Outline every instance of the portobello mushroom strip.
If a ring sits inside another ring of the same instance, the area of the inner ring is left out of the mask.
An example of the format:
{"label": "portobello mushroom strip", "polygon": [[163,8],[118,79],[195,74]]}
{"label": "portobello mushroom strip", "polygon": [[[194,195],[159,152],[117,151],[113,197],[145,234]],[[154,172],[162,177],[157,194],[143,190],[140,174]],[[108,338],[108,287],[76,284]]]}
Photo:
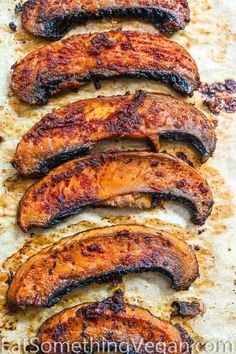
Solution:
{"label": "portobello mushroom strip", "polygon": [[72,158],[89,152],[96,142],[109,138],[121,137],[135,139],[146,139],[152,142],[153,149],[159,151],[159,137],[164,137],[175,140],[182,140],[190,143],[200,152],[202,161],[206,161],[214,152],[216,143],[215,132],[213,126],[201,112],[192,105],[167,95],[150,93],[140,91],[133,95],[102,97],[79,101],[56,110],[46,116],[24,135],[17,147],[13,165],[20,175],[27,177],[36,177],[47,174],[52,168]]}
{"label": "portobello mushroom strip", "polygon": [[110,31],[110,32],[74,35],[63,40],[49,44],[31,53],[18,63],[14,65],[14,69],[11,81],[11,87],[14,93],[18,95],[20,99],[27,103],[34,104],[46,104],[49,98],[69,89],[79,88],[85,83],[94,79],[105,79],[124,76],[146,78],[157,80],[170,84],[175,90],[183,94],[192,94],[199,84],[199,76],[196,64],[188,52],[180,45],[160,35],[130,31]]}
{"label": "portobello mushroom strip", "polygon": [[170,276],[172,280],[172,287],[178,290],[188,289],[191,284],[199,275],[197,259],[191,248],[177,237],[169,233],[142,226],[130,225],[115,226],[97,229],[80,233],[74,236],[64,238],[52,246],[45,248],[34,256],[28,259],[17,271],[10,285],[7,296],[8,306],[13,309],[24,309],[27,305],[49,307],[58,302],[63,294],[68,293],[72,288],[83,286],[95,281],[108,281],[131,272],[140,272],[153,270],[162,272]]}
{"label": "portobello mushroom strip", "polygon": [[187,1],[179,0],[133,0],[91,1],[89,3],[83,0],[60,1],[54,0],[29,0],[22,5],[22,26],[34,35],[44,37],[55,40],[61,39],[72,26],[77,23],[82,23],[90,19],[96,19],[106,17],[131,17],[140,18],[153,23],[163,33],[169,34],[182,29],[190,22],[190,12]]}
{"label": "portobello mushroom strip", "polygon": [[191,206],[192,214],[192,221],[197,224],[203,224],[211,212],[213,203],[211,191],[206,181],[197,171],[181,160],[163,153],[132,152],[128,153],[116,153],[98,154],[70,161],[56,168],[41,180],[32,185],[20,201],[18,213],[18,223],[24,232],[34,226],[47,227],[56,223],[62,218],[76,213],[83,207],[106,201],[113,200],[113,205],[117,205],[115,198],[137,193],[146,194],[180,201]]}
{"label": "portobello mushroom strip", "polygon": [[165,353],[180,354],[190,354],[193,342],[186,331],[178,325],[174,325],[155,316],[146,309],[126,303],[123,298],[123,295],[119,289],[113,296],[100,302],[88,303],[83,304],[64,310],[48,319],[40,328],[37,335],[37,348],[43,348],[47,344],[50,349],[47,353],[52,354],[68,354],[73,352],[73,343],[77,343],[76,348],[82,348],[78,353],[91,352],[94,350],[91,343],[95,343],[96,350],[99,347],[98,351],[111,351],[111,350],[141,354],[146,352],[147,344],[152,342],[153,348],[152,353],[167,354]]}

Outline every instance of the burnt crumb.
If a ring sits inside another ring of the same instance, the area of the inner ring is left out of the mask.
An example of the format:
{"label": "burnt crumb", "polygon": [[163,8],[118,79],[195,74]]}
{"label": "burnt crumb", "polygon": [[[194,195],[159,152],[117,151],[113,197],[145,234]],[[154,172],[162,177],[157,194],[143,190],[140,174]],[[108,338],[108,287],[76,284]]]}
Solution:
{"label": "burnt crumb", "polygon": [[119,288],[114,294],[113,296],[106,299],[100,302],[96,302],[89,305],[85,307],[80,308],[76,313],[77,316],[83,316],[88,320],[96,320],[103,316],[106,310],[110,310],[114,312],[115,313],[121,312],[125,308],[125,304],[124,300],[123,293]]}
{"label": "burnt crumb", "polygon": [[151,163],[151,167],[157,167],[159,165],[159,161],[157,160],[152,160]]}
{"label": "burnt crumb", "polygon": [[17,28],[16,24],[14,22],[10,22],[9,24],[9,28],[14,32],[16,32]]}
{"label": "burnt crumb", "polygon": [[80,335],[84,338],[88,338],[89,337],[88,334],[84,333],[86,332],[81,332]]}
{"label": "burnt crumb", "polygon": [[[88,320],[96,320],[100,317],[101,317],[103,313],[102,308],[97,305],[96,307],[96,304],[91,304],[93,305],[90,305],[86,308],[84,309],[83,313],[84,317]],[[77,311],[76,315],[79,316],[81,312],[81,310]]]}
{"label": "burnt crumb", "polygon": [[195,245],[194,248],[195,251],[199,251],[201,249],[199,245]]}
{"label": "burnt crumb", "polygon": [[134,105],[131,110],[131,113],[134,113],[138,107],[142,104],[147,95],[147,93],[145,91],[141,90],[137,90],[134,95],[135,99]]}
{"label": "burnt crumb", "polygon": [[236,93],[236,82],[233,80],[225,80],[225,86],[227,91],[229,92]]}
{"label": "burnt crumb", "polygon": [[163,172],[159,171],[156,171],[155,174],[157,177],[164,177],[164,176]]}
{"label": "burnt crumb", "polygon": [[172,246],[172,244],[170,240],[164,240],[163,239],[162,244],[164,247],[168,247],[168,248]]}
{"label": "burnt crumb", "polygon": [[99,161],[98,160],[94,158],[93,160],[93,157],[90,161],[92,167],[96,169],[98,169],[99,165]]}
{"label": "burnt crumb", "polygon": [[5,140],[1,135],[0,138],[0,143],[3,143]]}
{"label": "burnt crumb", "polygon": [[125,42],[127,43],[121,43],[120,47],[121,47],[122,50],[128,50],[132,49],[132,44],[129,42]]}
{"label": "burnt crumb", "polygon": [[51,267],[48,272],[51,276],[52,275],[55,268],[56,268],[57,263],[54,259],[52,267]]}
{"label": "burnt crumb", "polygon": [[223,83],[216,82],[211,84],[205,83],[201,83],[199,90],[204,98],[204,103],[213,114],[218,115],[223,111],[227,113],[236,113],[236,81],[228,79]]}
{"label": "burnt crumb", "polygon": [[203,305],[196,301],[191,302],[179,301],[175,301],[170,305],[175,309],[171,314],[171,318],[177,317],[181,317],[183,318],[187,317],[194,318],[198,316],[198,315],[202,315],[204,310],[203,307]]}
{"label": "burnt crumb", "polygon": [[108,330],[108,331],[107,335],[108,339],[112,340],[112,339],[114,336],[114,331],[112,330]]}
{"label": "burnt crumb", "polygon": [[199,190],[203,193],[207,193],[208,192],[208,188],[207,188],[201,183],[199,186]]}
{"label": "burnt crumb", "polygon": [[21,3],[17,3],[19,4],[16,4],[14,10],[15,14],[20,14],[18,13],[22,12],[22,7]]}
{"label": "burnt crumb", "polygon": [[128,229],[124,229],[122,230],[117,232],[116,235],[118,237],[122,237],[129,236],[130,233]]}
{"label": "burnt crumb", "polygon": [[184,179],[177,181],[176,185],[178,189],[179,188],[182,188],[186,186],[186,180]]}
{"label": "burnt crumb", "polygon": [[113,312],[119,312],[123,310],[124,310],[125,306],[124,297],[124,295],[121,289],[119,289],[115,291],[114,295],[110,298],[108,298],[108,301],[110,309],[112,309]]}
{"label": "burnt crumb", "polygon": [[89,252],[86,250],[82,250],[82,252],[81,252],[83,256],[86,256],[84,257],[89,256]]}
{"label": "burnt crumb", "polygon": [[90,326],[85,322],[83,322],[83,328],[86,329]]}
{"label": "burnt crumb", "polygon": [[110,40],[107,34],[105,33],[100,33],[95,35],[94,35],[92,39],[91,40],[92,45],[91,46],[88,50],[89,54],[93,55],[97,55],[99,54],[102,47],[108,48],[112,48],[115,44],[115,42]]}
{"label": "burnt crumb", "polygon": [[184,152],[177,152],[176,154],[176,158],[177,157],[189,165],[189,166],[194,167],[193,163],[188,159]]}
{"label": "burnt crumb", "polygon": [[87,250],[90,252],[104,253],[105,251],[102,245],[95,243],[90,245],[87,247]]}
{"label": "burnt crumb", "polygon": [[58,323],[56,328],[55,332],[52,333],[52,336],[53,340],[58,341],[61,336],[62,335],[67,332],[67,326],[60,323]]}
{"label": "burnt crumb", "polygon": [[205,232],[206,230],[206,228],[204,228],[199,230],[198,231],[198,235],[199,235]]}
{"label": "burnt crumb", "polygon": [[102,85],[100,80],[93,80],[93,83],[96,90],[97,90],[101,89]]}
{"label": "burnt crumb", "polygon": [[128,157],[128,159],[127,157],[125,162],[128,164],[132,162],[133,161],[132,157]]}

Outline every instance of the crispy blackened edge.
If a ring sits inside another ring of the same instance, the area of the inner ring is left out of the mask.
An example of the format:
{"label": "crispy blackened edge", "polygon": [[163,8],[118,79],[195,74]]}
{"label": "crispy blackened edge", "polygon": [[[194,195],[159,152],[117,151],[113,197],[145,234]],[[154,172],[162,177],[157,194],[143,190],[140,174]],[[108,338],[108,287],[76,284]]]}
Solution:
{"label": "crispy blackened edge", "polygon": [[77,158],[82,157],[89,153],[92,147],[91,143],[91,147],[83,146],[85,147],[80,147],[77,149],[61,153],[53,156],[47,159],[40,161],[36,171],[35,171],[30,174],[25,175],[21,173],[21,169],[18,165],[16,160],[12,161],[12,165],[18,172],[20,176],[30,178],[39,178],[46,175],[54,168],[74,158]]}
{"label": "crispy blackened edge", "polygon": [[[208,206],[209,210],[208,214],[200,216],[198,215],[198,211],[195,205],[192,201],[188,199],[178,195],[174,195],[174,194],[169,192],[165,193],[160,193],[154,192],[156,193],[147,193],[153,196],[153,208],[160,203],[155,202],[161,199],[166,200],[170,200],[179,202],[186,206],[190,211],[191,215],[191,221],[195,224],[200,225],[204,225],[205,222],[208,217],[211,213],[213,206],[214,202],[212,201],[210,205]],[[61,214],[54,217],[50,222],[50,223],[44,226],[45,228],[53,226],[57,224],[63,219],[67,217],[75,214],[84,208],[82,207],[78,207],[80,208],[76,208],[69,210],[68,210]],[[92,203],[87,205],[87,207],[92,206],[96,203],[101,201],[102,200],[97,200]]]}
{"label": "crispy blackened edge", "polygon": [[[113,8],[98,9],[94,12],[80,12],[69,14],[63,14],[50,19],[46,18],[39,19],[41,20],[40,27],[38,23],[35,24],[34,34],[39,36],[48,38],[54,40],[59,40],[76,24],[81,24],[89,20],[98,19],[102,19],[108,17],[114,17],[137,18],[152,22],[163,34],[170,34],[179,30],[183,30],[190,20],[189,9],[184,13],[180,14],[169,9],[158,6],[159,7],[147,7]],[[28,7],[30,7],[30,1],[23,6],[23,15],[27,18]],[[27,29],[27,23],[22,25]]]}
{"label": "crispy blackened edge", "polygon": [[112,296],[105,299],[103,301],[91,303],[83,307],[81,307],[77,310],[76,315],[77,316],[82,316],[86,318],[88,320],[96,320],[100,317],[104,316],[104,314],[107,309],[110,310],[115,313],[119,313],[124,311],[126,307],[126,304],[124,300],[124,295],[121,289],[117,289],[113,294]]}
{"label": "crispy blackened edge", "polygon": [[[21,169],[18,165],[16,160],[12,161],[12,166],[18,171],[19,175],[23,177],[38,178],[44,176],[48,173],[54,168],[65,162],[77,157],[81,157],[87,155],[93,147],[93,142],[90,147],[86,146],[81,146],[73,150],[61,153],[58,154],[44,160],[40,161],[36,171],[32,172],[33,173],[25,175],[21,173]],[[183,142],[193,146],[200,155],[201,157],[201,162],[205,162],[209,157],[213,155],[215,148],[215,146],[210,150],[206,148],[206,144],[203,143],[199,138],[194,135],[189,134],[180,132],[176,132],[170,131],[171,132],[160,133],[160,137],[165,139]],[[156,151],[156,147],[151,144],[150,143],[152,150]],[[147,135],[146,139],[148,142],[149,138]]]}
{"label": "crispy blackened edge", "polygon": [[[177,284],[179,283],[174,281],[173,275],[164,268],[151,265],[147,264],[139,264],[136,266],[134,266],[123,269],[120,268],[113,271],[108,272],[92,277],[86,279],[86,280],[75,283],[54,293],[48,298],[46,303],[39,305],[44,307],[49,308],[53,306],[60,301],[62,297],[70,293],[74,289],[78,288],[82,288],[93,283],[98,283],[100,284],[114,281],[121,278],[127,274],[132,273],[140,273],[149,271],[153,271],[157,272],[166,276],[170,279],[172,283],[171,287],[176,290],[188,290],[191,285],[196,279],[199,275],[199,272],[196,273],[194,278],[189,280],[189,282],[184,285]],[[13,311],[20,309],[24,309],[27,304],[23,304],[23,305],[15,303],[8,302],[8,307]]]}
{"label": "crispy blackened edge", "polygon": [[186,206],[190,211],[191,215],[191,220],[194,224],[199,225],[204,225],[207,219],[211,213],[214,203],[215,202],[211,201],[208,206],[208,213],[205,215],[200,216],[198,215],[198,211],[195,204],[189,199],[186,198],[178,195],[174,195],[173,193],[159,193],[158,195],[161,199],[168,200],[178,201],[179,202]]}
{"label": "crispy blackened edge", "polygon": [[[186,206],[189,210],[191,214],[191,220],[194,224],[199,225],[204,225],[207,219],[211,213],[214,203],[212,200],[208,206],[208,214],[199,216],[199,214],[195,204],[190,200],[181,196],[168,192],[169,193],[162,193],[154,192],[152,193],[147,193],[153,195],[153,208],[160,203],[157,203],[160,199],[177,201],[181,203]],[[59,214],[52,216],[50,220],[47,224],[43,225],[36,224],[30,225],[26,228],[22,228],[22,226],[19,219],[20,215],[21,205],[21,201],[18,207],[18,223],[21,229],[26,232],[32,227],[36,227],[38,226],[42,228],[46,228],[51,227],[58,224],[64,219],[68,217],[76,214],[81,211],[85,208],[95,206],[94,204],[102,202],[104,200],[95,200],[92,202],[91,200],[87,205],[80,207],[74,207],[69,210],[64,211]]]}
{"label": "crispy blackened edge", "polygon": [[[192,82],[188,80],[182,76],[174,73],[170,73],[162,71],[157,72],[145,71],[129,72],[125,74],[119,75],[119,72],[115,75],[109,75],[109,73],[104,72],[104,74],[95,74],[91,72],[87,77],[79,77],[73,76],[73,80],[78,81],[82,85],[88,82],[95,80],[110,79],[119,77],[120,78],[126,77],[131,78],[135,78],[152,79],[158,81],[160,81],[173,87],[175,90],[183,95],[192,95],[193,91],[198,87],[199,82]],[[65,82],[71,78],[66,75],[61,75],[60,77],[50,78],[50,81],[47,86],[46,86],[41,83],[39,77],[36,81],[34,90],[23,100],[27,103],[34,104],[46,104],[50,98],[56,94],[60,93],[59,85],[64,82]]]}
{"label": "crispy blackened edge", "polygon": [[206,146],[196,135],[192,134],[185,133],[179,132],[166,132],[160,135],[162,138],[170,140],[179,141],[192,145],[200,155],[201,157],[201,161],[202,163],[206,161],[209,157],[213,156],[216,146],[216,140],[215,138],[214,142],[209,150]]}

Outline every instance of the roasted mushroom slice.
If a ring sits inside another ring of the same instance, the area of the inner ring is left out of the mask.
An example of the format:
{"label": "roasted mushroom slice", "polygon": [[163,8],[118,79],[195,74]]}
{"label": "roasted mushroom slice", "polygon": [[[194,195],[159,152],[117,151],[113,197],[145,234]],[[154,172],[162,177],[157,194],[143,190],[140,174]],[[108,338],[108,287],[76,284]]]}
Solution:
{"label": "roasted mushroom slice", "polygon": [[172,287],[178,290],[188,289],[191,284],[199,275],[197,259],[191,248],[184,242],[172,234],[137,225],[122,225],[103,228],[83,232],[71,237],[64,238],[52,246],[46,248],[25,262],[19,269],[11,282],[7,296],[7,302],[10,308],[17,309],[24,309],[27,305],[38,306],[51,306],[58,301],[63,294],[67,293],[74,287],[79,287],[95,281],[107,281],[131,272],[139,272],[151,270],[159,271],[170,276],[173,282]]}
{"label": "roasted mushroom slice", "polygon": [[108,200],[115,197],[136,193],[152,194],[161,197],[182,201],[192,206],[192,222],[199,224],[203,224],[211,212],[213,203],[211,191],[205,179],[194,169],[184,162],[167,154],[159,153],[135,152],[131,153],[118,153],[98,154],[70,161],[56,168],[41,180],[33,185],[24,195],[19,205],[18,220],[20,226],[25,232],[34,226],[47,227],[56,223],[62,218],[76,213],[83,207]]}
{"label": "roasted mushroom slice", "polygon": [[11,88],[24,102],[32,104],[46,104],[49,98],[68,89],[78,88],[87,82],[96,79],[103,79],[123,76],[149,78],[162,81],[171,85],[174,89],[183,94],[191,94],[197,87],[199,83],[199,76],[196,64],[188,52],[180,45],[162,36],[154,34],[129,31],[110,31],[110,32],[74,35],[65,39],[45,46],[28,55],[14,67],[11,83]]}
{"label": "roasted mushroom slice", "polygon": [[168,34],[184,28],[190,20],[190,13],[187,1],[179,0],[134,0],[90,1],[89,3],[83,0],[60,1],[54,0],[48,0],[45,4],[45,0],[30,0],[22,5],[22,24],[24,28],[35,35],[52,39],[57,40],[63,37],[66,32],[76,23],[82,23],[90,19],[94,19],[106,17],[132,17],[144,19],[153,23],[162,32]]}
{"label": "roasted mushroom slice", "polygon": [[149,139],[156,151],[159,147],[159,136],[189,142],[200,152],[202,161],[207,160],[215,151],[216,139],[213,126],[201,112],[192,105],[176,99],[168,95],[149,93],[140,91],[133,95],[106,97],[100,97],[76,102],[49,113],[28,132],[23,137],[17,147],[13,165],[22,176],[36,177],[48,173],[50,169],[71,158],[90,151],[96,142],[109,138],[120,137],[135,139]]}
{"label": "roasted mushroom slice", "polygon": [[152,344],[154,350],[150,353],[157,353],[190,354],[193,342],[186,331],[179,326],[175,326],[169,322],[162,320],[143,308],[126,303],[120,290],[118,290],[113,296],[100,302],[88,303],[82,304],[65,310],[49,318],[40,328],[37,335],[37,347],[31,349],[42,348],[47,344],[49,349],[48,354],[68,354],[73,352],[73,344],[77,343],[77,348],[81,348],[81,353],[95,351],[93,344],[98,352],[114,350],[120,352],[127,352],[140,354],[146,352],[147,344]]}

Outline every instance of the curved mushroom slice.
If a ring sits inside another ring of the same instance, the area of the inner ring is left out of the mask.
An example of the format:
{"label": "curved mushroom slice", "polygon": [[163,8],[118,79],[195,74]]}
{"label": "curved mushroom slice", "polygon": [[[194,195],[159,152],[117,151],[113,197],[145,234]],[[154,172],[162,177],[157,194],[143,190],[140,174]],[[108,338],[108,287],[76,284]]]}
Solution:
{"label": "curved mushroom slice", "polygon": [[93,352],[92,342],[95,345],[99,352],[115,350],[124,352],[124,349],[128,347],[127,352],[144,353],[148,343],[152,343],[154,347],[152,353],[157,353],[190,354],[193,342],[186,331],[179,326],[175,326],[168,322],[160,319],[143,308],[125,303],[121,292],[117,291],[113,296],[100,302],[88,303],[83,304],[64,310],[48,319],[40,328],[37,335],[37,344],[40,349],[46,343],[51,350],[46,352],[50,354],[67,354],[72,353],[73,343],[77,343],[77,347],[82,348],[81,352]]}
{"label": "curved mushroom slice", "polygon": [[122,137],[134,139],[141,138],[151,140],[156,151],[159,147],[159,135],[172,139],[191,142],[200,153],[203,161],[207,160],[215,151],[216,139],[213,126],[201,112],[192,105],[167,95],[150,93],[140,91],[133,95],[106,97],[100,97],[76,102],[54,111],[46,116],[24,135],[17,147],[13,165],[21,175],[34,177],[48,173],[51,168],[71,158],[89,151],[96,142],[109,138]]}
{"label": "curved mushroom slice", "polygon": [[76,23],[82,23],[90,19],[108,17],[134,17],[144,19],[153,23],[159,28],[161,32],[168,34],[184,28],[190,20],[190,13],[187,1],[179,0],[153,0],[149,1],[145,0],[116,0],[90,1],[89,3],[83,0],[62,1],[52,0],[29,0],[22,6],[22,24],[24,28],[35,35],[57,40],[63,37],[66,32]]}
{"label": "curved mushroom slice", "polygon": [[135,153],[122,153],[100,154],[70,161],[56,168],[40,181],[35,183],[24,195],[19,205],[18,220],[20,227],[25,231],[34,226],[47,227],[56,223],[62,218],[74,214],[83,207],[108,200],[120,196],[136,193],[145,193],[157,195],[161,197],[182,201],[192,206],[192,222],[199,224],[203,224],[211,212],[213,202],[211,192],[207,183],[197,171],[184,162],[169,155],[158,153],[133,152]]}
{"label": "curved mushroom slice", "polygon": [[51,306],[58,301],[63,294],[67,293],[74,287],[82,286],[95,281],[106,281],[128,273],[152,270],[157,270],[169,275],[173,282],[172,287],[178,290],[188,289],[191,284],[198,276],[198,265],[195,254],[187,244],[171,234],[142,226],[128,225],[121,225],[83,232],[71,237],[64,238],[52,246],[44,249],[24,263],[16,273],[11,283],[7,296],[7,302],[10,308],[17,309],[24,309],[27,305],[38,306]]}
{"label": "curved mushroom slice", "polygon": [[110,32],[76,35],[48,45],[31,53],[18,63],[14,67],[11,83],[12,90],[25,102],[32,104],[47,103],[49,98],[66,90],[78,88],[90,80],[125,76],[132,77],[143,77],[158,80],[171,85],[174,89],[183,94],[191,94],[197,87],[199,83],[199,76],[196,64],[188,52],[180,45],[162,36],[154,34],[129,31],[110,31]]}

